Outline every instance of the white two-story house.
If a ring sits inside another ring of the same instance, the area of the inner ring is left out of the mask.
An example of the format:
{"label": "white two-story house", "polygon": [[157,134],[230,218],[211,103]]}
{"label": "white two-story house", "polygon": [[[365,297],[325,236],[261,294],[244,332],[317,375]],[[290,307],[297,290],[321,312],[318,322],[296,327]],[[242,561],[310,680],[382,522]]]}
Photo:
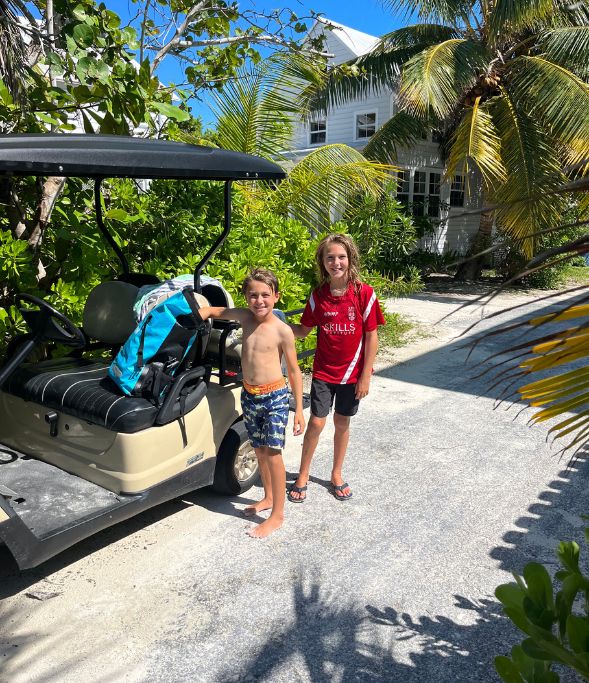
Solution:
{"label": "white two-story house", "polygon": [[[473,191],[478,182],[476,178],[469,179],[470,197],[465,194],[465,178],[459,175],[446,180],[438,144],[431,134],[410,148],[399,150],[397,159],[391,163],[401,169],[397,175],[397,197],[416,216],[429,216],[435,228],[434,234],[423,240],[422,247],[433,252],[442,253],[450,250],[462,253],[466,251],[479,225],[479,214],[464,212],[480,207],[480,194]],[[396,113],[395,92],[382,90],[365,99],[351,101],[328,111],[327,116],[316,117],[308,123],[297,123],[289,156],[295,163],[318,147],[328,144],[342,143],[362,151],[368,140],[380,126]],[[321,32],[325,37],[324,49],[330,55],[329,62],[335,65],[349,61],[370,51],[379,39],[329,20],[334,29],[326,30],[324,22],[316,22],[308,35],[315,36]]]}

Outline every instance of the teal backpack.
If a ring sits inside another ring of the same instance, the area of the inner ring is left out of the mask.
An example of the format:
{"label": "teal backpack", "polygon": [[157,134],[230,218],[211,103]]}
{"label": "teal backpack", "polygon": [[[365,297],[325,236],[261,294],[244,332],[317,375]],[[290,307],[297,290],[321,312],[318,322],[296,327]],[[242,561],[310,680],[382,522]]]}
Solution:
{"label": "teal backpack", "polygon": [[148,398],[158,405],[179,368],[188,369],[197,353],[205,348],[210,326],[200,316],[192,287],[187,287],[155,305],[139,324],[119,351],[108,370],[108,374],[125,395]]}

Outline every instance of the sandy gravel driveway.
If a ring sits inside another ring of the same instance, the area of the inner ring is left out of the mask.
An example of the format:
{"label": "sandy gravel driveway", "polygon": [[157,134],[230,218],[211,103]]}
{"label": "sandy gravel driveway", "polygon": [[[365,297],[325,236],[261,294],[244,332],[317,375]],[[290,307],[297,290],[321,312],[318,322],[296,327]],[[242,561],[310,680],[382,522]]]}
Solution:
{"label": "sandy gravel driveway", "polygon": [[[585,461],[567,471],[546,445],[544,428],[531,429],[511,411],[492,410],[493,400],[483,386],[470,378],[454,338],[481,314],[468,308],[434,328],[433,323],[471,297],[460,292],[429,292],[386,305],[419,321],[423,333],[406,347],[382,356],[370,393],[353,425],[346,475],[355,492],[352,501],[338,502],[326,490],[330,468],[331,430],[321,440],[306,503],[288,506],[285,528],[263,542],[249,539],[241,509],[260,492],[229,501],[204,491],[175,501],[95,536],[35,570],[18,577],[9,556],[0,549],[0,679],[3,683],[89,681],[189,681],[197,683],[263,681],[477,682],[496,681],[491,659],[512,646],[516,632],[501,614],[492,592],[532,558],[555,565],[554,547],[561,538],[582,540],[583,513],[589,510]],[[301,441],[290,438],[285,456],[289,473],[295,477]]]}

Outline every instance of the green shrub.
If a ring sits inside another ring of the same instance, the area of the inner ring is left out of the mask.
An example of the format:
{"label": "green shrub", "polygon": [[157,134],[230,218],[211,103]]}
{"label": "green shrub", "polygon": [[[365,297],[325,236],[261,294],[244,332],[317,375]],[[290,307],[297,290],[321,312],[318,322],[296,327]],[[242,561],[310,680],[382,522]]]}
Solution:
{"label": "green shrub", "polygon": [[[560,589],[554,594],[553,581],[543,565],[532,562],[524,567],[523,577],[514,575],[516,583],[503,584],[496,589],[495,594],[503,605],[504,612],[515,625],[529,637],[511,649],[511,657],[499,656],[494,659],[497,671],[505,683],[556,683],[561,679],[551,668],[556,663],[580,673],[585,679],[589,679],[589,577],[585,576],[579,567],[579,546],[575,541],[559,543],[557,555],[562,567],[556,574],[555,579],[560,585]],[[585,529],[585,540],[589,540],[589,530]]]}

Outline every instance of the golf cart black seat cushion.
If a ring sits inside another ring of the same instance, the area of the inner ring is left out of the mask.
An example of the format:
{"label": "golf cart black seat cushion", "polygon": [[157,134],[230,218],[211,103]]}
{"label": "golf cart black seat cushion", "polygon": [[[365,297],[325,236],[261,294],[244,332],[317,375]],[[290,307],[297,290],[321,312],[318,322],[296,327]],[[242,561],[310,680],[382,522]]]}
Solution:
{"label": "golf cart black seat cushion", "polygon": [[23,365],[11,375],[3,387],[3,391],[40,405],[47,409],[53,409],[65,414],[74,416],[116,432],[133,433],[153,426],[159,409],[146,399],[126,396],[121,393],[118,388],[107,375],[108,364],[102,362],[83,359],[63,358],[29,365]]}
{"label": "golf cart black seat cushion", "polygon": [[134,315],[133,308],[139,290],[135,285],[119,281],[106,281],[93,288],[88,297],[83,311],[83,329],[87,336],[109,345],[119,345],[125,342],[137,325]]}

